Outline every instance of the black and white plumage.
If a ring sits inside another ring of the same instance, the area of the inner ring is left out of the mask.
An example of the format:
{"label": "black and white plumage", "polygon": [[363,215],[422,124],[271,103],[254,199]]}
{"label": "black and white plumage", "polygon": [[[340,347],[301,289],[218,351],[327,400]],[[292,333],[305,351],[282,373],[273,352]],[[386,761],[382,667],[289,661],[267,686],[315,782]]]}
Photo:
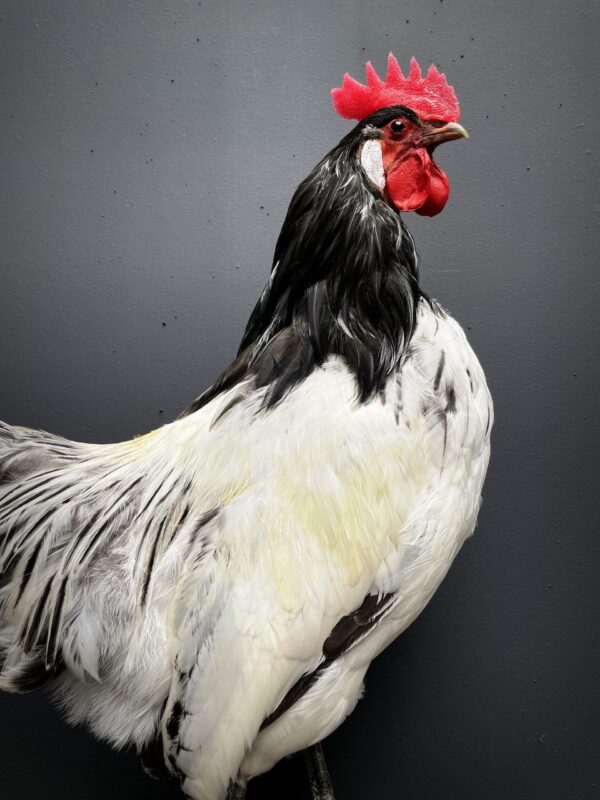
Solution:
{"label": "black and white plumage", "polygon": [[135,440],[112,445],[80,444],[37,431],[0,424],[0,688],[19,693],[50,682],[72,722],[85,722],[96,735],[115,744],[157,749],[186,795],[195,800],[222,800],[232,779],[243,781],[267,770],[282,757],[323,739],[351,712],[360,695],[370,661],[416,618],[433,594],[475,523],[489,454],[492,407],[483,372],[459,325],[419,289],[414,241],[379,184],[369,151],[390,119],[414,113],[400,106],[381,110],[359,123],[296,190],[277,244],[271,278],[250,319],[236,361],[176,421]]}

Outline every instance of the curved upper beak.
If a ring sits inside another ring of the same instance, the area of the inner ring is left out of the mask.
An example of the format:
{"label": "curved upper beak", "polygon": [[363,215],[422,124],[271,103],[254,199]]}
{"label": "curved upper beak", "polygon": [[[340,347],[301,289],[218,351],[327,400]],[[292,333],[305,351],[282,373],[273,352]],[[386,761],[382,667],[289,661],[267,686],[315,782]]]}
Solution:
{"label": "curved upper beak", "polygon": [[456,122],[445,123],[441,126],[427,125],[426,129],[423,136],[423,141],[426,147],[432,148],[442,143],[462,138],[469,138],[469,134],[465,128]]}

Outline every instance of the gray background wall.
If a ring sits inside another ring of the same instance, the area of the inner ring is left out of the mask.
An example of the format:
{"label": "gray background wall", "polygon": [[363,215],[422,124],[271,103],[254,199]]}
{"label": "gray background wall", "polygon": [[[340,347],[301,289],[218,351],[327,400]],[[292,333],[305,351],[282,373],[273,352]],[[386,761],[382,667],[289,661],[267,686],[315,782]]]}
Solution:
{"label": "gray background wall", "polygon": [[[478,533],[466,546],[441,589],[420,619],[370,670],[366,696],[349,721],[325,743],[338,800],[383,797],[409,799],[587,798],[600,796],[598,570],[600,550],[597,507],[599,216],[599,4],[593,0],[499,0],[493,3],[464,0],[249,2],[122,0],[0,1],[0,222],[0,417],[84,440],[111,441],[143,432],[169,419],[215,378],[233,355],[249,312],[267,276],[272,249],[292,191],[313,165],[349,128],[330,108],[329,90],[347,69],[359,77],[368,57],[382,70],[389,48],[406,64],[410,55],[438,63],[456,87],[472,138],[439,151],[454,194],[440,218],[408,218],[422,257],[422,282],[465,326],[487,372],[497,409],[493,454]],[[1,698],[0,755],[3,798],[167,798],[168,790],[145,779],[132,754],[115,754],[80,730],[68,729],[41,694]],[[302,764],[296,758],[253,786],[250,797],[304,798]]]}

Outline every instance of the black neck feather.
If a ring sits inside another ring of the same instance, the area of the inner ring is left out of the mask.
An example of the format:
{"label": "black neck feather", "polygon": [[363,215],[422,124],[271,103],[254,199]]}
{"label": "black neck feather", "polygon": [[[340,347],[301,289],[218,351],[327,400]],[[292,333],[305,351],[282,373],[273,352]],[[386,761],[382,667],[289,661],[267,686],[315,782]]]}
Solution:
{"label": "black neck feather", "polygon": [[270,407],[330,356],[340,356],[356,378],[359,401],[365,402],[381,390],[397,365],[414,329],[418,300],[423,296],[418,284],[416,252],[412,238],[399,216],[370,182],[357,160],[357,149],[365,126],[358,126],[320,163],[295,191],[277,243],[270,279],[247,324],[237,359],[215,384],[188,409],[188,414],[243,378],[253,375],[256,386],[269,386],[265,402]]}

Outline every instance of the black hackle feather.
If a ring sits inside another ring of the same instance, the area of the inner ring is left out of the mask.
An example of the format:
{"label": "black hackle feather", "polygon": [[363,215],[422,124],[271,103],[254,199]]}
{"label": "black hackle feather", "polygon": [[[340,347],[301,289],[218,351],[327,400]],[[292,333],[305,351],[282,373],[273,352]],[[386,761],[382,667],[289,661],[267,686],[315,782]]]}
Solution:
{"label": "black hackle feather", "polygon": [[342,358],[356,379],[358,401],[365,403],[381,391],[390,375],[394,372],[413,333],[419,298],[425,297],[418,284],[418,266],[413,240],[396,210],[390,206],[381,191],[371,183],[360,163],[360,148],[369,139],[380,137],[379,127],[400,114],[409,115],[411,111],[399,106],[375,113],[360,123],[321,161],[295,191],[276,245],[270,279],[248,322],[237,358],[216,383],[187,408],[183,415],[193,413],[222,392],[251,377],[255,388],[266,387],[265,407],[275,406],[292,388],[333,355]]}

